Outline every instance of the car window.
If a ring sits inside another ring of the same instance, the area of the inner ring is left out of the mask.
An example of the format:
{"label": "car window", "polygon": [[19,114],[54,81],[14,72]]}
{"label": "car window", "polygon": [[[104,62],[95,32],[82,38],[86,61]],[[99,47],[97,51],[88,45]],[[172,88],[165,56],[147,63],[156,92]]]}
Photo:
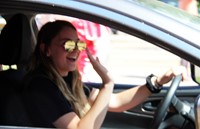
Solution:
{"label": "car window", "polygon": [[[103,25],[80,19],[65,16],[49,14],[41,14],[36,16],[36,22],[38,26],[38,30],[44,24],[49,21],[59,20],[60,19],[64,19],[73,23],[77,29],[80,38],[86,41],[88,47],[93,55],[94,56],[99,58],[100,62],[106,66],[112,74],[114,79],[115,83],[122,84],[132,84],[136,85],[145,83],[145,78],[152,73],[156,75],[162,74],[170,68],[178,66],[183,65],[187,68],[188,72],[188,79],[180,84],[182,86],[192,85],[194,86],[198,85],[191,79],[190,70],[190,65],[188,62],[173,54],[154,45],[136,37],[127,34],[117,30],[107,27]],[[82,77],[83,82],[100,82],[101,80],[92,67],[89,61],[85,52],[83,51],[80,56],[79,67],[80,72],[81,70]],[[165,85],[169,86],[170,83]]]}
{"label": "car window", "polygon": [[[191,79],[190,70],[190,64],[185,60],[171,53],[156,46],[136,37],[129,35],[119,31],[117,34],[111,34],[110,52],[109,55],[108,59],[107,64],[109,68],[112,72],[114,76],[115,80],[115,82],[125,84],[123,83],[132,84],[138,84],[145,83],[145,79],[149,74],[153,73],[156,75],[160,75],[170,68],[182,65],[186,67],[188,71],[188,76],[187,80],[180,84],[183,86],[192,85],[196,85],[196,83]],[[169,85],[168,83],[167,86]]]}

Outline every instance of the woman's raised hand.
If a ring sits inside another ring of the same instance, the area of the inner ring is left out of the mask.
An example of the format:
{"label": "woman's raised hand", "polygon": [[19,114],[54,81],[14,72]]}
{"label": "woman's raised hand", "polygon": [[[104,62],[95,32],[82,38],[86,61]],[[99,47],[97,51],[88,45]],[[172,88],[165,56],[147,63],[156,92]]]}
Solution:
{"label": "woman's raised hand", "polygon": [[95,60],[94,58],[91,54],[89,50],[86,48],[86,52],[91,63],[94,69],[102,79],[103,83],[106,83],[113,82],[112,76],[111,76],[109,72],[100,62],[98,58],[98,56]]}

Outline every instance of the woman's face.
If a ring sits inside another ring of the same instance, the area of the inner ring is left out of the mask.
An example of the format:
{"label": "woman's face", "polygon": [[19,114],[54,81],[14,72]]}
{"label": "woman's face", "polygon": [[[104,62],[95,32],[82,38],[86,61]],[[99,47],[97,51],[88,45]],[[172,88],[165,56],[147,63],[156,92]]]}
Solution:
{"label": "woman's face", "polygon": [[58,71],[62,76],[66,76],[67,75],[69,71],[74,71],[77,67],[77,63],[80,52],[77,48],[69,52],[66,51],[64,46],[66,41],[71,40],[75,41],[76,43],[78,40],[78,36],[76,30],[73,30],[75,29],[68,27],[66,27],[62,29],[55,38],[53,38],[50,45],[48,49],[48,55],[52,60],[54,64],[54,65]]}

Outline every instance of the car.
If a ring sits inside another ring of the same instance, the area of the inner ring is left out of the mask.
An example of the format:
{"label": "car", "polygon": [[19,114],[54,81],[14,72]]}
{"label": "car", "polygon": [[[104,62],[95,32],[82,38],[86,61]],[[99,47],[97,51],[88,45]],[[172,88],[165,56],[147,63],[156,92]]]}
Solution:
{"label": "car", "polygon": [[[115,85],[114,92],[121,92],[127,89],[146,83],[145,79],[149,74],[153,73],[157,75],[161,74],[170,68],[182,65],[179,61],[183,60],[187,63],[185,66],[188,72],[188,78],[182,82],[181,76],[176,76],[171,82],[167,83],[159,93],[153,94],[142,103],[131,109],[120,113],[108,112],[102,126],[102,129],[128,129],[132,128],[137,129],[199,129],[199,114],[200,74],[199,70],[200,62],[200,17],[192,15],[157,0],[103,0],[99,1],[91,0],[86,0],[82,1],[78,0],[39,0],[35,1],[31,0],[14,0],[10,1],[0,1],[0,15],[3,22],[0,38],[0,64],[4,65],[0,74],[0,128],[5,129],[17,129],[26,128],[35,129],[39,127],[33,127],[27,113],[21,97],[21,88],[26,66],[30,59],[32,53],[36,44],[37,33],[41,26],[48,21],[53,21],[57,19],[63,19],[71,21],[76,20],[81,20],[89,22],[92,24],[97,24],[102,31],[101,36],[90,35],[90,40],[95,38],[93,48],[98,50],[93,56],[99,56],[103,63],[113,75]],[[84,65],[82,74],[84,83],[89,87],[99,87],[101,82],[88,61],[87,57],[83,56]],[[117,34],[112,34],[110,30],[117,30]],[[42,17],[46,17],[45,21]]]}

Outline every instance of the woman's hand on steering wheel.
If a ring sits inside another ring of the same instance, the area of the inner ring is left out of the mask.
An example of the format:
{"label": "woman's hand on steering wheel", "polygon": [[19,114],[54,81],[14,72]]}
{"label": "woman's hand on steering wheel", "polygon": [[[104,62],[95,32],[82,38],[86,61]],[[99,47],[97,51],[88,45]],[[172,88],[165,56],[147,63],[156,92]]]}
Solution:
{"label": "woman's hand on steering wheel", "polygon": [[159,83],[161,85],[168,83],[171,79],[172,81],[172,78],[178,75],[181,75],[182,76],[182,80],[185,80],[187,77],[187,69],[183,66],[176,66],[178,67],[173,67],[170,69],[165,73],[161,76],[158,76],[157,81],[156,79],[157,83]]}

